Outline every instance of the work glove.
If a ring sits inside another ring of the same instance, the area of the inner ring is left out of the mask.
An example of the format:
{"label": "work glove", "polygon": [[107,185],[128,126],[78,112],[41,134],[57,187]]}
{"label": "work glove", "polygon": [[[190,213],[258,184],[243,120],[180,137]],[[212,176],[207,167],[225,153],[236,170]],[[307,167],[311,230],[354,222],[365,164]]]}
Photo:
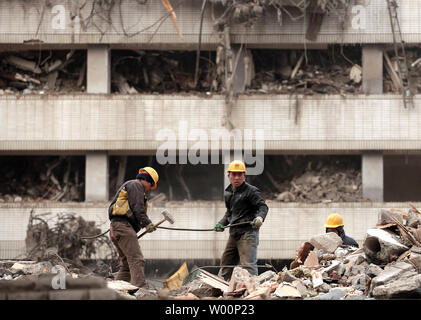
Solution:
{"label": "work glove", "polygon": [[214,229],[215,231],[219,232],[223,232],[224,230],[223,226],[222,224],[218,222],[215,226]]}
{"label": "work glove", "polygon": [[252,225],[252,227],[255,229],[260,228],[263,222],[263,218],[259,217],[257,217],[253,220]]}
{"label": "work glove", "polygon": [[146,226],[146,230],[149,234],[150,233],[154,231],[156,231],[156,226],[152,223],[151,223]]}

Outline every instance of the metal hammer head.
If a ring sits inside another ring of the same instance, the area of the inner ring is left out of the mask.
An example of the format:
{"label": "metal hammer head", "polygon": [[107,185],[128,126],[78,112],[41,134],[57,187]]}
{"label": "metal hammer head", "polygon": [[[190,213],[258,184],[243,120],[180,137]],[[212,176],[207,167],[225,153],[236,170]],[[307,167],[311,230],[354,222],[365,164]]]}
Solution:
{"label": "metal hammer head", "polygon": [[175,220],[171,214],[165,209],[160,213],[164,216],[164,219],[172,224],[174,224]]}

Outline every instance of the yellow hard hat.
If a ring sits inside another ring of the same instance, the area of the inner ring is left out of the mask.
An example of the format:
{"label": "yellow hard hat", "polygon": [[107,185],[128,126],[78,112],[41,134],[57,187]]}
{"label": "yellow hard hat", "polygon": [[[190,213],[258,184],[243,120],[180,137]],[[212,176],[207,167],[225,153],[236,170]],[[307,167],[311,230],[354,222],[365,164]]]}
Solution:
{"label": "yellow hard hat", "polygon": [[153,190],[157,188],[157,183],[159,179],[159,176],[155,169],[154,169],[151,167],[146,167],[139,169],[139,174],[146,171],[151,177],[154,182],[153,186],[150,188]]}
{"label": "yellow hard hat", "polygon": [[327,228],[336,228],[344,225],[342,216],[339,214],[335,213],[328,216],[325,226]]}
{"label": "yellow hard hat", "polygon": [[233,160],[229,165],[227,172],[246,172],[246,168],[244,163],[243,162],[238,160]]}

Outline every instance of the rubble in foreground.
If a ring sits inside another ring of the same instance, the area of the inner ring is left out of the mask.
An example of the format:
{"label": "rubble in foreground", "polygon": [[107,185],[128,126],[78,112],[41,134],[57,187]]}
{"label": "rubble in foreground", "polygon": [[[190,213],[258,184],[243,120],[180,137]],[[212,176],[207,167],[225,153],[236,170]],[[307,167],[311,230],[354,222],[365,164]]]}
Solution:
{"label": "rubble in foreground", "polygon": [[285,267],[279,272],[269,270],[257,276],[250,275],[248,271],[238,266],[234,268],[232,277],[228,282],[200,268],[194,270],[185,277],[182,285],[174,289],[151,287],[147,289],[135,287],[126,282],[113,280],[113,275],[97,279],[91,275],[83,275],[67,271],[66,284],[76,292],[61,293],[51,290],[53,264],[48,261],[37,262],[33,261],[20,262],[12,261],[0,262],[0,299],[129,299],[148,300],[162,299],[185,300],[241,300],[275,300],[279,299],[330,300],[412,299],[421,298],[421,213],[412,205],[407,213],[396,209],[380,210],[377,225],[368,230],[362,248],[343,245],[341,238],[334,233],[317,234],[303,244],[289,268]]}

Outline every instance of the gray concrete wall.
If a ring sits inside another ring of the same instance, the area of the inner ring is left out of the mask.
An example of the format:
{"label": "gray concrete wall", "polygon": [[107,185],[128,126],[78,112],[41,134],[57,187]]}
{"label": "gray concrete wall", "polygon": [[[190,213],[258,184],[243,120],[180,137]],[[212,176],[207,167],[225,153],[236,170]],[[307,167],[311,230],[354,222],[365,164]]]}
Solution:
{"label": "gray concrete wall", "polygon": [[[74,1],[51,2],[51,6],[44,7],[44,2],[17,0],[17,1],[0,1],[0,43],[12,43],[21,44],[25,41],[41,41],[45,44],[56,43],[82,45],[89,43],[112,43],[119,47],[130,44],[135,46],[168,48],[168,45],[193,49],[198,40],[200,18],[201,1],[191,0],[183,1],[180,7],[177,2],[172,3],[183,38],[180,38],[161,1],[149,1],[144,5],[140,5],[135,1],[124,1],[121,6],[115,5],[109,13],[106,6],[97,9],[99,14],[90,16],[92,9],[92,0],[88,1],[81,11]],[[307,47],[311,47],[312,43],[372,43],[393,42],[386,3],[382,0],[365,0],[351,6],[343,24],[338,16],[332,15],[325,17],[316,42],[305,40],[306,27],[301,19],[295,22],[291,21],[287,14],[282,13],[282,22],[278,21],[276,9],[268,10],[263,18],[256,21],[252,27],[241,25],[232,28],[232,40],[237,43],[246,43],[250,46],[255,45],[264,45],[270,47],[292,44],[303,46],[307,42]],[[417,1],[400,1],[398,12],[405,42],[421,43],[421,4]],[[203,46],[215,46],[219,40],[214,28],[209,4],[204,16],[202,42]],[[215,12],[217,18],[221,13],[222,9]],[[110,16],[111,25],[104,17]]]}
{"label": "gray concrete wall", "polygon": [[[297,250],[303,242],[316,234],[325,233],[324,224],[328,215],[332,213],[340,213],[344,219],[346,233],[357,240],[361,246],[365,237],[367,229],[375,226],[380,209],[387,208],[397,208],[405,211],[409,209],[406,203],[341,203],[319,204],[303,204],[293,203],[283,204],[278,202],[268,201],[269,211],[267,218],[261,229],[258,259],[293,259]],[[24,240],[30,212],[33,208],[35,214],[50,213],[54,216],[58,213],[70,212],[80,214],[86,220],[95,220],[103,231],[109,228],[107,213],[108,203],[44,203],[23,205],[19,204],[0,204],[0,259],[11,259],[23,254],[25,250]],[[143,253],[146,259],[219,259],[228,238],[228,233],[173,231],[161,229],[153,233],[146,235],[140,242]],[[204,229],[212,228],[225,212],[224,203],[220,202],[167,202],[165,208],[172,213],[176,221],[171,227]],[[148,214],[152,221],[158,221],[162,218],[160,213],[164,208],[151,205]],[[421,203],[415,203],[416,207],[421,208]]]}
{"label": "gray concrete wall", "polygon": [[[211,141],[215,136],[214,131],[223,132],[222,120],[225,113],[225,100],[223,96],[167,95],[83,95],[44,96],[30,95],[19,97],[8,95],[0,96],[0,152],[25,151],[122,151],[155,150],[171,139],[191,139],[186,142],[189,148],[199,141]],[[296,122],[296,100],[286,95],[241,95],[232,111],[232,122],[240,134],[240,142],[250,141],[256,147],[262,146],[257,139],[259,132],[263,134],[265,152],[280,150],[285,151],[328,152],[341,151],[345,152],[365,150],[410,150],[419,151],[421,140],[421,98],[417,95],[414,99],[415,108],[404,108],[401,95],[310,96],[299,97],[300,112]],[[197,130],[204,134],[204,138],[194,137]],[[246,138],[248,132],[251,138]],[[228,135],[223,139],[227,141]]]}

